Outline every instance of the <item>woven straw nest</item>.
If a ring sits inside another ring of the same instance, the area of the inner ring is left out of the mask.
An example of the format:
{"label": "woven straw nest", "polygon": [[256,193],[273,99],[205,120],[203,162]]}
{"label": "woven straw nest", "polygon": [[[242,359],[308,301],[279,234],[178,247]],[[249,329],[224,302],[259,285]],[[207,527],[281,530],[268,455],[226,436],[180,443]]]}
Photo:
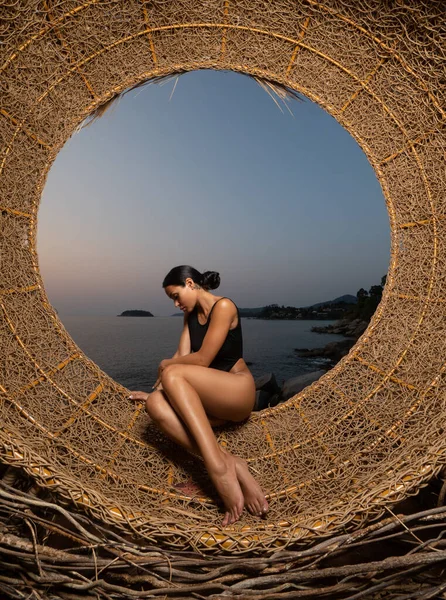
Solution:
{"label": "woven straw nest", "polygon": [[[4,464],[19,468],[59,499],[86,508],[91,516],[124,532],[135,532],[163,548],[237,552],[268,551],[291,544],[303,544],[359,526],[424,485],[446,462],[446,328],[445,11],[443,3],[430,0],[297,0],[125,0],[45,0],[2,4],[1,91],[0,217],[1,237],[0,342],[2,350],[0,373],[0,456]],[[331,372],[285,404],[253,416],[247,424],[219,431],[219,442],[247,459],[268,495],[271,513],[265,522],[246,515],[234,525],[221,530],[218,502],[210,488],[207,497],[191,499],[178,494],[171,485],[192,476],[206,486],[199,462],[175,456],[175,448],[150,427],[142,406],[130,405],[125,390],[90,361],[70,338],[47,299],[39,271],[36,244],[37,208],[47,174],[60,148],[80,124],[100,106],[134,85],[155,78],[198,68],[229,69],[270,81],[304,94],[322,106],[356,138],[374,168],[386,198],[391,229],[391,261],[383,299],[368,329],[351,351]]]}

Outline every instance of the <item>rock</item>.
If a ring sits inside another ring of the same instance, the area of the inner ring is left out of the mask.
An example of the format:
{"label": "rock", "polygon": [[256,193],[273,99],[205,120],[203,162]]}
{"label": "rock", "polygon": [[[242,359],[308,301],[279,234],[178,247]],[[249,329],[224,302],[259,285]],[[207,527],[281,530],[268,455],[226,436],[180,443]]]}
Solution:
{"label": "rock", "polygon": [[274,373],[265,373],[255,379],[256,391],[256,403],[255,401],[254,411],[262,410],[269,407],[274,406],[279,402],[281,398],[279,385],[277,383]]}
{"label": "rock", "polygon": [[297,354],[298,356],[303,357],[315,357],[324,356],[324,348],[316,348],[312,349],[304,348],[295,348],[294,350]]}
{"label": "rock", "polygon": [[255,404],[253,410],[258,411],[274,406],[282,399],[280,393],[272,394],[270,392],[263,390],[256,390],[256,399]]}
{"label": "rock", "polygon": [[358,339],[366,329],[368,325],[368,323],[359,319],[355,319],[351,321],[341,320],[336,323],[332,325],[322,326],[315,326],[311,328],[311,331],[319,333],[327,333],[334,334],[343,335],[347,337],[353,337],[356,339]]}
{"label": "rock", "polygon": [[326,326],[315,326],[311,327],[311,331],[313,332],[320,333],[332,333],[333,327],[333,325],[328,325]]}
{"label": "rock", "polygon": [[356,339],[348,339],[336,342],[332,342],[328,344],[323,348],[324,352],[323,356],[329,357],[333,360],[338,361],[344,356],[348,354],[349,350],[353,347],[356,342]]}
{"label": "rock", "polygon": [[342,350],[346,348],[350,348],[354,344],[354,340],[346,339],[347,340],[342,340],[328,343],[324,348],[325,352],[326,355],[330,356],[334,354],[338,353],[339,350]]}
{"label": "rock", "polygon": [[353,335],[356,338],[358,338],[364,333],[368,326],[368,323],[361,321],[354,330]]}
{"label": "rock", "polygon": [[256,390],[263,390],[271,394],[280,393],[280,388],[276,380],[274,373],[267,373],[262,375],[255,379],[255,384]]}
{"label": "rock", "polygon": [[337,360],[346,355],[351,348],[356,343],[356,339],[346,339],[341,341],[331,342],[322,348],[304,349],[295,348],[295,352],[301,357],[325,357]]}
{"label": "rock", "polygon": [[327,371],[321,370],[310,372],[302,375],[291,378],[285,381],[282,387],[281,394],[281,400],[284,401],[290,398],[301,391],[306,387],[312,383],[318,380]]}

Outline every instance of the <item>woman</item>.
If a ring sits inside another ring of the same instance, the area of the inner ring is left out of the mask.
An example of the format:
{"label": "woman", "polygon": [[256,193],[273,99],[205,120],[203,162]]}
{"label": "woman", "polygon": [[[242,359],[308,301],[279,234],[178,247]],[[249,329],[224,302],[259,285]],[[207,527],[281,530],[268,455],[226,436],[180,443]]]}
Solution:
{"label": "woman", "polygon": [[253,378],[242,356],[242,338],[240,317],[237,306],[228,298],[215,296],[207,290],[219,287],[221,277],[215,272],[202,273],[189,266],[184,265],[173,268],[167,275],[162,285],[166,293],[184,313],[184,323],[177,351],[172,358],[161,361],[154,393],[132,392],[130,399],[146,401],[147,412],[166,435],[192,453],[201,455],[210,476],[227,510],[221,525],[225,526],[238,520],[245,504],[253,515],[264,516],[268,509],[268,504],[259,485],[250,473],[246,462],[226,451],[218,445],[212,426],[221,425],[227,422],[240,422],[248,418],[254,406],[255,398],[255,386]]}

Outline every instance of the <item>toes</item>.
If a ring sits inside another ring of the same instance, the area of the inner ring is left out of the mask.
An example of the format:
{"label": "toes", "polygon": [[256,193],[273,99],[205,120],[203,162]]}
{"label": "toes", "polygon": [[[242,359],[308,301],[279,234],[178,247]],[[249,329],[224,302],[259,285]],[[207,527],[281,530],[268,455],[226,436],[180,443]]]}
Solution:
{"label": "toes", "polygon": [[243,505],[242,507],[236,506],[228,513],[226,514],[229,514],[229,520],[227,524],[232,524],[239,520],[243,510]]}
{"label": "toes", "polygon": [[256,502],[251,503],[249,509],[251,513],[252,514],[256,516],[261,517],[265,516],[268,510],[268,503],[265,501],[263,502],[259,500],[254,501]]}
{"label": "toes", "polygon": [[257,500],[255,499],[254,499],[250,506],[251,506],[251,511],[254,516],[258,516],[261,508]]}
{"label": "toes", "polygon": [[268,509],[268,505],[266,502],[258,501],[260,500],[256,500],[252,502],[245,505],[247,509],[252,515],[260,517],[265,515],[267,513]]}
{"label": "toes", "polygon": [[262,509],[261,505],[259,501],[256,501],[255,504],[255,514],[258,516],[260,516],[262,511]]}
{"label": "toes", "polygon": [[235,522],[236,518],[236,514],[235,514],[234,510],[230,510],[225,513],[225,517],[222,523],[223,526],[227,526],[230,525]]}

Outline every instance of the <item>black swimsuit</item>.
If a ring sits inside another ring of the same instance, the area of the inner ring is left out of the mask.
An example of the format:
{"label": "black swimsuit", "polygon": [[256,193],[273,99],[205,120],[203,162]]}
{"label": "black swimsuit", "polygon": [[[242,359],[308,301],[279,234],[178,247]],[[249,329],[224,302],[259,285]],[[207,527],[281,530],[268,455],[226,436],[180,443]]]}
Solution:
{"label": "black swimsuit", "polygon": [[[228,331],[226,339],[209,367],[225,371],[229,371],[243,355],[243,349],[241,325],[241,321],[238,307],[236,307],[238,318],[237,326],[233,329]],[[198,319],[197,306],[190,314],[188,320],[188,325],[192,351],[196,352],[200,349],[209,326],[213,308],[222,298],[214,303],[208,316],[207,322],[203,325],[199,323]]]}

